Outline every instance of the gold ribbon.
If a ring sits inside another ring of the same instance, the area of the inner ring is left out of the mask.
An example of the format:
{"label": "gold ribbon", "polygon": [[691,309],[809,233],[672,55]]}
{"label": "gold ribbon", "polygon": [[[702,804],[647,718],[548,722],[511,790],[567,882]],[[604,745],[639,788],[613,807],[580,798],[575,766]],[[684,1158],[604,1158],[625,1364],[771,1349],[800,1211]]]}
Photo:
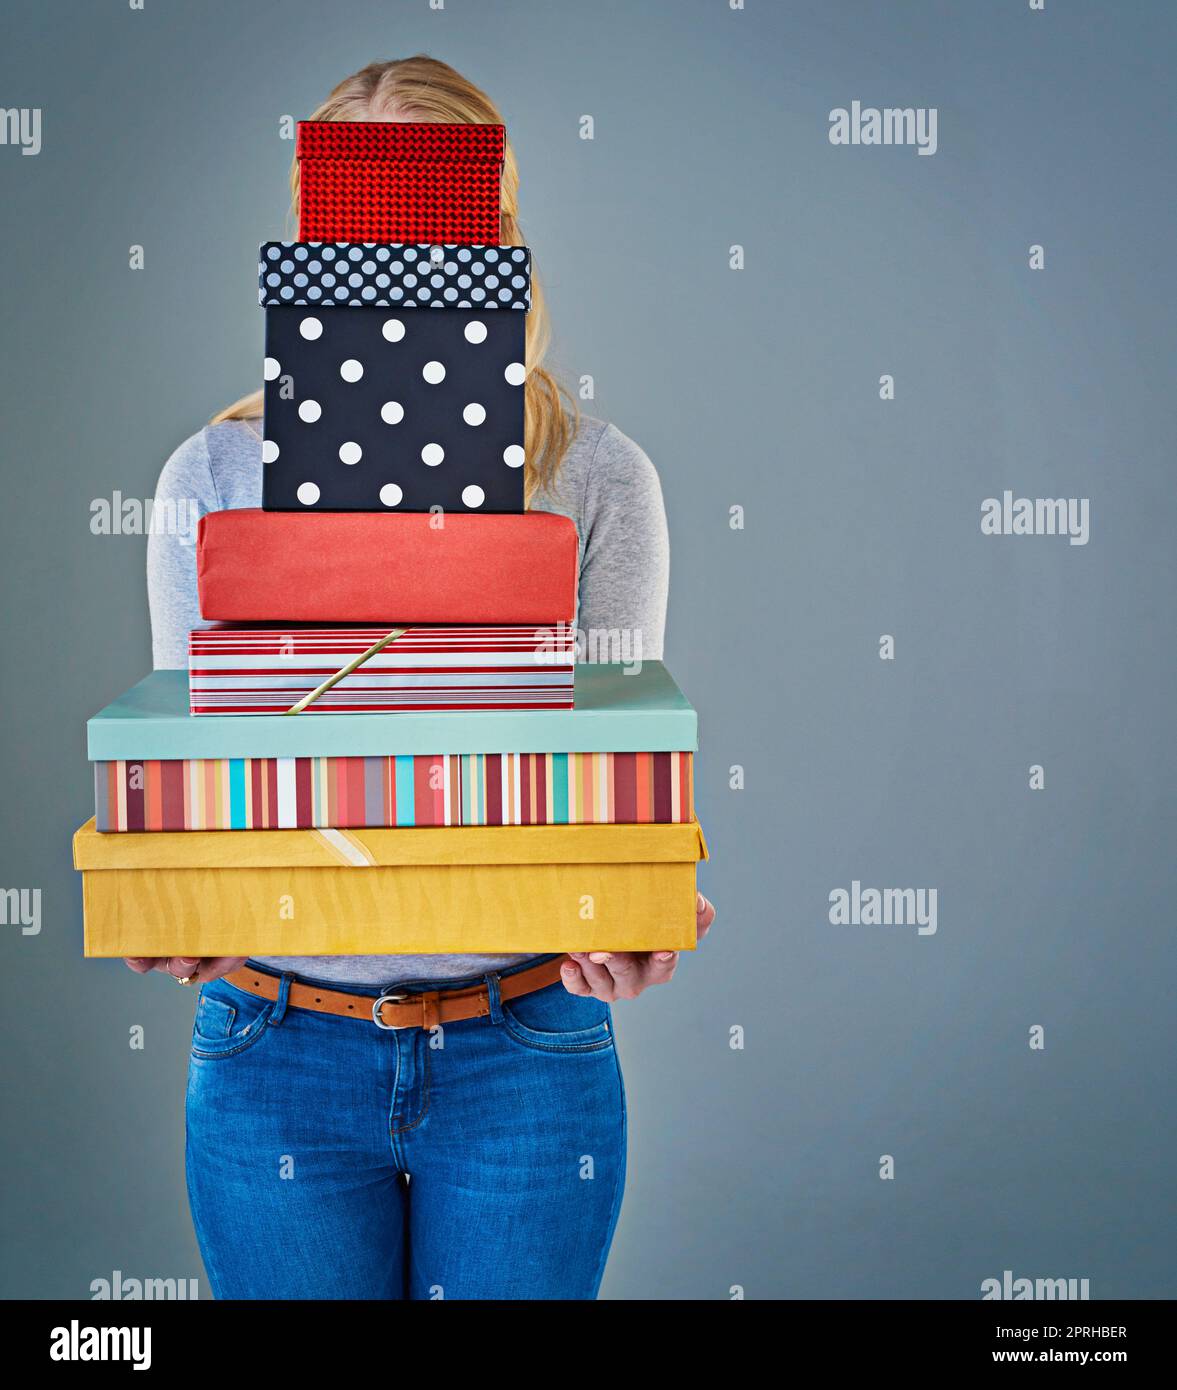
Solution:
{"label": "gold ribbon", "polygon": [[408,631],[407,626],[393,629],[384,637],[368,649],[354,658],[338,671],[329,677],[313,690],[294,704],[285,714],[299,714],[322,695],[347,676],[353,672],[395,640]]}

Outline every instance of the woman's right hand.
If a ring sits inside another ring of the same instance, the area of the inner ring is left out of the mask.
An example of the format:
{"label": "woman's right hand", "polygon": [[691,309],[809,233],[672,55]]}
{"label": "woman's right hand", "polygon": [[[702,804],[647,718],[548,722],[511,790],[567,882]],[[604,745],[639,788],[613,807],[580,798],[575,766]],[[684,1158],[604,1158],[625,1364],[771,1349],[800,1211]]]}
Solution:
{"label": "woman's right hand", "polygon": [[245,963],[246,958],[218,957],[196,958],[167,957],[163,958],[124,958],[125,963],[134,973],[142,974],[157,971],[172,975],[177,981],[186,981],[190,984],[200,984],[216,979],[233,971]]}

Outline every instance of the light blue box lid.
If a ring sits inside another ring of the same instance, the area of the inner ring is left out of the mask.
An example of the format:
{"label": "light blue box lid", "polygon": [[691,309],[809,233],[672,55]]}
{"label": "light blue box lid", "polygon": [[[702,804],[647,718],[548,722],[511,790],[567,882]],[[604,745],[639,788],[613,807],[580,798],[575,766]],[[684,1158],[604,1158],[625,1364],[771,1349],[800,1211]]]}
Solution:
{"label": "light blue box lid", "polygon": [[696,751],[698,716],[661,662],[643,662],[639,671],[628,674],[622,665],[577,665],[575,679],[575,709],[534,711],[412,712],[337,715],[191,716],[188,712],[188,674],[182,670],[156,670],[87,721],[88,756],[92,761],[462,754],[467,753]]}

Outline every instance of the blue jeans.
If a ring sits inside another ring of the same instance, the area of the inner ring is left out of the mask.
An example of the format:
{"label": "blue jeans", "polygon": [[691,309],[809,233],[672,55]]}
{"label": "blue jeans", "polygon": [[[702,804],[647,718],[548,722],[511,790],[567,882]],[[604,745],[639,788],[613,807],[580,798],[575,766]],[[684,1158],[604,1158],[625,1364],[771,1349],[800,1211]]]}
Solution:
{"label": "blue jeans", "polygon": [[195,1230],[216,1298],[499,1299],[592,1299],[597,1293],[619,1210],[625,1171],[626,1105],[608,1005],[569,995],[559,983],[503,1004],[492,974],[490,1017],[447,1023],[442,1030],[381,1030],[373,1023],[287,1007],[288,976],[272,1003],[218,980],[202,987],[194,1027],[187,1091],[187,1179]]}

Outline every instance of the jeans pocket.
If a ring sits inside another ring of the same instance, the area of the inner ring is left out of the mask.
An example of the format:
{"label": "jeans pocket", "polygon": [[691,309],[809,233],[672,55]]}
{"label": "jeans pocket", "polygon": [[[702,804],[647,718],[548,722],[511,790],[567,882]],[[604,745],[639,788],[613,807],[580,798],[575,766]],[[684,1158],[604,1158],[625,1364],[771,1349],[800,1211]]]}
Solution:
{"label": "jeans pocket", "polygon": [[612,1047],[614,1042],[610,1007],[600,1000],[572,995],[558,982],[545,988],[503,1003],[502,1008],[505,1032],[516,1042],[537,1051],[576,1053],[603,1051]]}
{"label": "jeans pocket", "polygon": [[222,1058],[236,1055],[256,1045],[268,1032],[267,1026],[274,1009],[273,1003],[217,980],[203,986],[198,1000],[193,1029],[191,1051],[193,1056],[202,1059]]}

